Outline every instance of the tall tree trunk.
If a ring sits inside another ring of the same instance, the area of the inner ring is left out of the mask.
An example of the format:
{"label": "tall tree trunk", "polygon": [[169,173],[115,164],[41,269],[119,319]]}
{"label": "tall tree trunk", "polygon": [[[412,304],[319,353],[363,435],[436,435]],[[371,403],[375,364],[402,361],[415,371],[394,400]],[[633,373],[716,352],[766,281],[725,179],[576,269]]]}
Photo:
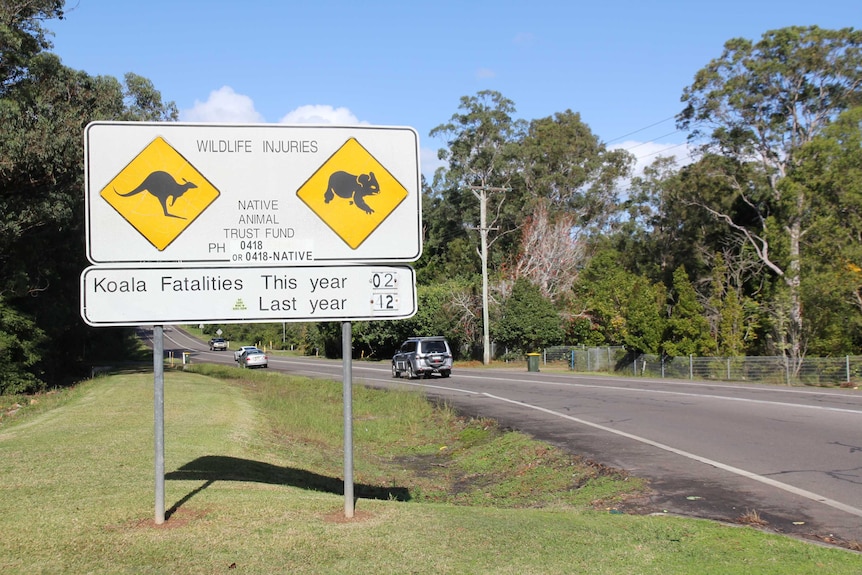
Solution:
{"label": "tall tree trunk", "polygon": [[803,352],[803,309],[801,295],[801,275],[800,252],[801,238],[803,234],[800,220],[798,216],[788,228],[790,260],[784,278],[789,290],[790,307],[789,311],[788,342],[788,354],[791,361],[791,368],[794,375],[798,374]]}

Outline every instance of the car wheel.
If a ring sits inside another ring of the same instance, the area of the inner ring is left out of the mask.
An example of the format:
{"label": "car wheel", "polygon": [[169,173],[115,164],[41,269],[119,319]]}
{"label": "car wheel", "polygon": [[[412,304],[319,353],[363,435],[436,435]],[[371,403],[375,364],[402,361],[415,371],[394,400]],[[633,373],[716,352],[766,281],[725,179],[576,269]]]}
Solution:
{"label": "car wheel", "polygon": [[442,370],[440,373],[442,378],[448,378],[450,375],[450,370]]}
{"label": "car wheel", "polygon": [[400,373],[397,369],[396,365],[393,361],[392,366],[392,377],[395,378],[400,378]]}
{"label": "car wheel", "polygon": [[407,364],[407,369],[408,379],[415,379],[418,377],[415,373],[411,362]]}

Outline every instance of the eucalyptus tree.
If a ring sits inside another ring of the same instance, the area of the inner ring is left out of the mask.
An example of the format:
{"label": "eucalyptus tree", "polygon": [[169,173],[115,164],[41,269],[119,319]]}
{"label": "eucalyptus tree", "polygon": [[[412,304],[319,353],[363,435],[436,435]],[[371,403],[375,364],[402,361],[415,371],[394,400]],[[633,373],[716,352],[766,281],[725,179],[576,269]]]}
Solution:
{"label": "eucalyptus tree", "polygon": [[530,121],[519,147],[520,176],[523,182],[524,227],[518,252],[512,267],[516,278],[525,277],[540,287],[544,295],[559,301],[561,295],[570,293],[572,285],[588,256],[591,237],[606,230],[620,212],[618,184],[630,174],[635,160],[633,155],[623,150],[609,150],[581,119],[580,114],[567,110],[549,117]]}
{"label": "eucalyptus tree", "polygon": [[[733,160],[738,165],[716,175],[723,178],[733,199],[745,208],[732,211],[725,208],[732,202],[711,203],[699,198],[697,189],[692,191],[689,201],[702,207],[745,239],[766,267],[782,281],[787,293],[786,328],[777,333],[783,352],[789,356],[797,368],[804,351],[804,325],[801,292],[803,239],[811,223],[811,192],[803,185],[789,185],[788,175],[798,168],[798,150],[815,137],[844,110],[860,101],[862,84],[862,32],[853,29],[827,30],[811,26],[786,28],[766,32],[758,43],[739,37],[726,42],[722,55],[697,72],[693,83],[683,91],[682,101],[687,105],[678,117],[679,128],[692,129],[691,140],[701,145],[699,151]],[[738,169],[741,164],[750,165],[752,169]],[[748,221],[737,219],[743,213]]]}
{"label": "eucalyptus tree", "polygon": [[552,116],[531,121],[521,143],[519,154],[526,193],[532,202],[545,201],[553,212],[564,212],[575,218],[579,226],[586,229],[603,230],[619,211],[619,182],[631,175],[635,160],[634,155],[624,150],[609,150],[581,119],[580,114],[567,110]]}
{"label": "eucalyptus tree", "polygon": [[[453,115],[448,123],[436,127],[430,132],[431,137],[441,136],[446,138],[447,147],[439,152],[440,159],[448,161],[448,169],[438,173],[434,185],[442,188],[438,203],[449,220],[462,229],[477,230],[480,239],[478,251],[481,261],[483,305],[483,357],[486,364],[490,362],[489,309],[489,282],[488,278],[489,252],[495,242],[518,227],[517,210],[508,212],[504,209],[513,178],[517,173],[517,145],[521,137],[524,121],[512,119],[515,112],[514,103],[496,91],[481,91],[474,97],[462,97],[458,112]],[[476,202],[471,206],[468,200],[472,195]]]}

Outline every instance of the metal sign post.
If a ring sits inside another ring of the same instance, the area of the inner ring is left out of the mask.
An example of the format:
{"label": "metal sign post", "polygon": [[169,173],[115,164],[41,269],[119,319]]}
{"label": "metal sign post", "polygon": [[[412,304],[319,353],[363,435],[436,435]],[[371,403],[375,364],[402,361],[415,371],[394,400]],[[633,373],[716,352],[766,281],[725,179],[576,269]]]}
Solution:
{"label": "metal sign post", "polygon": [[353,469],[353,444],[352,431],[353,427],[352,404],[352,325],[350,321],[342,322],[343,385],[344,448],[344,495],[345,517],[349,519],[354,517],[354,492]]}
{"label": "metal sign post", "polygon": [[159,525],[164,523],[165,519],[165,463],[164,438],[164,345],[162,324],[153,327],[153,355],[154,377],[154,438],[155,460],[155,523]]}

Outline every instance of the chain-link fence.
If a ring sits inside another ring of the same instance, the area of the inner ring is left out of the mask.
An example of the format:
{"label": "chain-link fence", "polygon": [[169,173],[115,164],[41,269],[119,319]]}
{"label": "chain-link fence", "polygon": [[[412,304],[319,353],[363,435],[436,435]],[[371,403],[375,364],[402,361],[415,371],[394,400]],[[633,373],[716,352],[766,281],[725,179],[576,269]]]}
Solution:
{"label": "chain-link fence", "polygon": [[698,380],[716,380],[738,382],[757,382],[780,383],[790,385],[839,385],[862,381],[862,356],[848,356],[837,358],[803,358],[797,370],[785,356],[756,357],[681,357],[671,358],[648,354],[634,354],[619,346],[593,347],[574,347],[559,346],[543,349],[542,365],[564,367],[577,372],[600,372],[634,376]]}

